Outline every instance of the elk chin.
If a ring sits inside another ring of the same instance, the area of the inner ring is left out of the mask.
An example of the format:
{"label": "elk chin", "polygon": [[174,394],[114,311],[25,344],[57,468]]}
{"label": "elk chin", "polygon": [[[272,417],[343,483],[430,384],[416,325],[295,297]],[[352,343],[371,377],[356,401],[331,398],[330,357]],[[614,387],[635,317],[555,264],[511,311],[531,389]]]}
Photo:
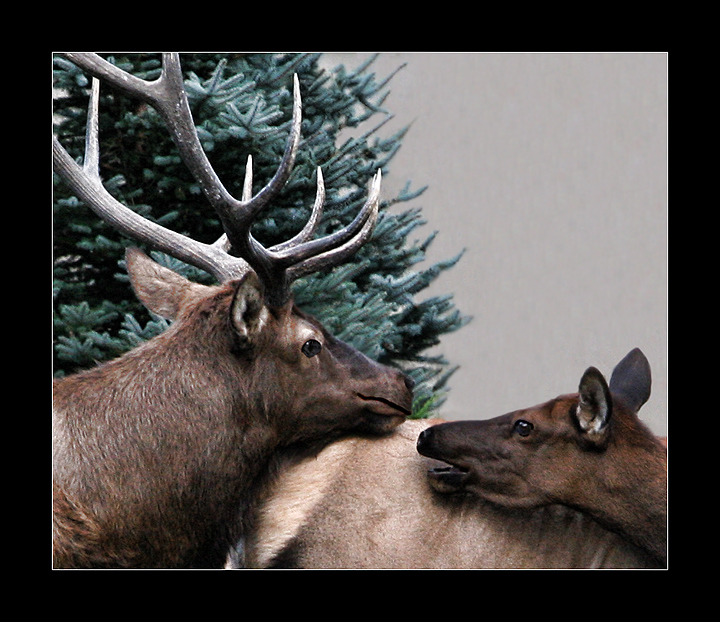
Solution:
{"label": "elk chin", "polygon": [[381,397],[368,396],[358,393],[357,395],[363,409],[364,427],[367,431],[381,434],[390,432],[404,422],[407,416],[411,414],[410,410],[391,401]]}
{"label": "elk chin", "polygon": [[381,415],[368,411],[363,417],[363,422],[359,427],[360,431],[367,432],[376,435],[383,435],[391,432],[405,421],[405,416],[399,416]]}
{"label": "elk chin", "polygon": [[436,491],[445,494],[464,492],[466,488],[470,474],[467,469],[460,467],[447,464],[446,465],[432,468],[427,471],[429,485]]}

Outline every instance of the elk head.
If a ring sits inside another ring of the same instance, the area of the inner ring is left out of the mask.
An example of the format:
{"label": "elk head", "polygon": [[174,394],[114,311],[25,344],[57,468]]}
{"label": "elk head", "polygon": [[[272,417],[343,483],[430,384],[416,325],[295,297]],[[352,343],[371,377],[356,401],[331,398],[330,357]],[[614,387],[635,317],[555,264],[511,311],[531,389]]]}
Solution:
{"label": "elk head", "polygon": [[348,429],[382,433],[399,425],[410,411],[412,380],[400,372],[377,363],[328,333],[316,319],[304,313],[290,300],[284,305],[275,307],[266,303],[264,285],[253,271],[220,287],[209,287],[194,283],[153,261],[137,248],[129,248],[126,253],[126,263],[136,295],[153,313],[174,321],[174,330],[179,334],[184,331],[196,335],[200,317],[213,354],[219,361],[225,354],[234,363],[238,389],[242,387],[246,416],[257,421],[269,421],[274,423],[276,440],[282,445],[328,437]]}
{"label": "elk head", "polygon": [[600,371],[593,367],[588,368],[580,379],[578,393],[560,396],[543,404],[484,421],[453,422],[432,427],[419,436],[417,447],[420,454],[450,463],[451,467],[435,469],[429,473],[431,484],[440,492],[468,490],[498,504],[513,507],[535,507],[555,503],[578,506],[579,491],[590,487],[603,469],[608,472],[616,454],[615,448],[628,446],[651,452],[662,451],[658,441],[637,417],[637,412],[650,396],[650,368],[646,358],[638,348],[627,355],[615,369],[609,387]]}
{"label": "elk head", "polygon": [[636,347],[615,367],[609,385],[596,367],[587,368],[580,381],[578,393],[559,397],[544,404],[486,421],[469,421],[438,425],[423,432],[418,439],[417,448],[421,454],[447,462],[453,466],[429,472],[431,484],[440,492],[470,491],[500,506],[530,508],[558,504],[586,513],[600,524],[647,551],[662,566],[667,562],[667,454],[665,446],[638,418],[637,412],[650,396],[651,376],[649,363],[642,352]]}

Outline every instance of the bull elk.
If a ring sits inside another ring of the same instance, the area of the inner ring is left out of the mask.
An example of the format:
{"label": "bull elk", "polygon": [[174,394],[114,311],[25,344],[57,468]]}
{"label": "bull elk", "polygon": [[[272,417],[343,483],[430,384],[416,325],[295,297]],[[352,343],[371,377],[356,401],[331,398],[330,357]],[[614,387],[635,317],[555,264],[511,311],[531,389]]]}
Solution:
{"label": "bull elk", "polygon": [[637,411],[650,395],[650,369],[643,355],[634,350],[616,368],[608,388],[597,369],[584,375],[579,394],[562,396],[546,404],[487,421],[469,422],[407,421],[383,439],[347,438],[331,444],[312,460],[290,460],[254,509],[254,529],[245,542],[244,563],[250,567],[301,568],[653,568],[665,566],[666,452],[662,443],[637,419]]}
{"label": "bull elk", "polygon": [[[293,117],[287,146],[276,174],[262,190],[252,197],[252,164],[249,158],[241,201],[230,195],[216,175],[199,142],[185,92],[178,54],[164,54],[161,77],[151,83],[126,73],[94,54],[69,54],[65,56],[93,77],[83,166],[77,164],[55,138],[53,144],[54,169],[78,197],[123,234],[210,272],[220,285],[200,286],[157,264],[137,249],[127,251],[127,266],[136,295],[152,312],[175,321],[167,331],[115,360],[56,382],[54,389],[53,465],[54,563],[56,567],[222,567],[228,550],[241,534],[242,521],[263,478],[272,472],[275,452],[317,451],[324,443],[348,431],[387,432],[403,422],[411,407],[413,381],[399,371],[380,365],[330,335],[320,323],[294,306],[290,289],[293,280],[312,271],[336,265],[356,251],[371,235],[378,213],[380,170],[375,176],[366,202],[352,224],[321,239],[312,239],[324,202],[323,176],[318,168],[316,198],[308,224],[292,240],[265,249],[249,231],[262,208],[276,198],[291,173],[300,138],[301,108],[298,80],[295,76]],[[219,216],[225,234],[214,244],[203,244],[144,219],[113,198],[103,186],[98,167],[98,79],[154,107],[162,117],[184,161]]]}

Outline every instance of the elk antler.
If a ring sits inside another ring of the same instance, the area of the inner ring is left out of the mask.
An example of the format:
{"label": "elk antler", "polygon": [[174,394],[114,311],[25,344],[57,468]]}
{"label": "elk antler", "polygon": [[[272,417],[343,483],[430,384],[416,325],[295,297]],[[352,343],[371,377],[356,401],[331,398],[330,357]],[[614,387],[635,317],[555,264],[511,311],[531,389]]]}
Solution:
{"label": "elk antler", "polygon": [[[367,200],[355,219],[346,227],[320,239],[312,240],[321,214],[325,194],[322,173],[318,166],[316,197],[310,218],[304,229],[289,241],[266,249],[251,235],[250,228],[261,210],[280,193],[291,173],[300,139],[301,119],[301,104],[298,78],[294,76],[294,101],[291,129],[284,155],[274,176],[262,190],[252,197],[252,158],[248,157],[242,199],[237,201],[226,189],[210,164],[198,138],[184,87],[178,53],[164,53],[161,76],[153,81],[142,80],[120,69],[95,54],[85,53],[64,53],[65,57],[94,77],[88,114],[84,163],[80,168],[54,136],[53,141],[54,169],[65,181],[74,193],[107,222],[124,234],[207,271],[222,282],[241,277],[251,267],[265,284],[267,303],[280,307],[290,298],[290,285],[296,279],[311,272],[339,264],[352,254],[370,237],[377,219],[381,178],[380,169],[374,177]],[[98,118],[99,78],[132,96],[139,98],[157,110],[166,124],[182,158],[220,218],[225,234],[210,246],[146,220],[116,200],[103,186],[98,168]],[[228,254],[231,248],[239,257]]]}

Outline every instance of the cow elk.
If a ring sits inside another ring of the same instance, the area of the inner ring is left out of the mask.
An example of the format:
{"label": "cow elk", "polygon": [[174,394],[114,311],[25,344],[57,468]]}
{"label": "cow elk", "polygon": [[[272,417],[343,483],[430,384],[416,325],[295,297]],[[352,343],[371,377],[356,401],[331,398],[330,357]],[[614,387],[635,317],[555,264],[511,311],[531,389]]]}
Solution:
{"label": "cow elk", "polygon": [[637,412],[650,396],[651,374],[648,360],[639,349],[634,349],[615,367],[609,385],[595,367],[588,368],[580,381],[578,393],[559,397],[546,403],[489,420],[446,423],[424,431],[418,439],[418,451],[424,455],[450,463],[451,468],[442,468],[428,473],[437,488],[446,492],[466,490],[498,505],[509,508],[536,508],[558,503],[586,514],[603,526],[644,550],[660,565],[665,566],[667,561],[667,453],[665,445],[638,419]]}
{"label": "cow elk", "polygon": [[243,563],[248,567],[313,568],[656,568],[665,566],[666,454],[663,444],[640,423],[635,413],[649,396],[650,372],[644,356],[636,349],[617,367],[608,388],[597,370],[586,373],[579,394],[566,395],[540,406],[488,421],[439,422],[435,420],[406,421],[389,436],[375,440],[359,437],[342,439],[326,447],[317,457],[298,461],[291,457],[254,508],[254,527],[245,544]]}
{"label": "cow elk", "polygon": [[[279,449],[291,454],[317,450],[330,440],[349,431],[386,432],[403,422],[411,409],[412,381],[399,371],[378,364],[337,339],[293,304],[289,285],[300,276],[338,264],[358,249],[371,235],[378,213],[380,171],[375,177],[365,205],[351,225],[320,239],[312,239],[325,197],[319,168],[316,200],[307,226],[288,242],[266,249],[254,239],[249,229],[263,207],[276,198],[291,172],[300,138],[300,94],[295,77],[293,119],[287,147],[276,174],[262,190],[252,197],[251,159],[248,163],[242,200],[232,198],[216,175],[197,138],[184,87],[178,54],[164,54],[161,77],[151,83],[127,74],[94,54],[71,54],[65,56],[93,77],[83,166],[78,165],[54,138],[54,168],[71,190],[100,216],[124,234],[212,273],[220,285],[208,286],[193,283],[158,264],[136,249],[127,251],[127,267],[137,296],[154,313],[175,320],[167,331],[115,360],[56,382],[54,389],[53,465],[54,567],[222,567],[228,550],[242,533],[242,521],[262,480],[273,471],[274,456]],[[220,218],[225,234],[214,244],[203,244],[146,220],[115,200],[102,185],[98,164],[98,78],[155,108],[163,119],[183,159]]]}

